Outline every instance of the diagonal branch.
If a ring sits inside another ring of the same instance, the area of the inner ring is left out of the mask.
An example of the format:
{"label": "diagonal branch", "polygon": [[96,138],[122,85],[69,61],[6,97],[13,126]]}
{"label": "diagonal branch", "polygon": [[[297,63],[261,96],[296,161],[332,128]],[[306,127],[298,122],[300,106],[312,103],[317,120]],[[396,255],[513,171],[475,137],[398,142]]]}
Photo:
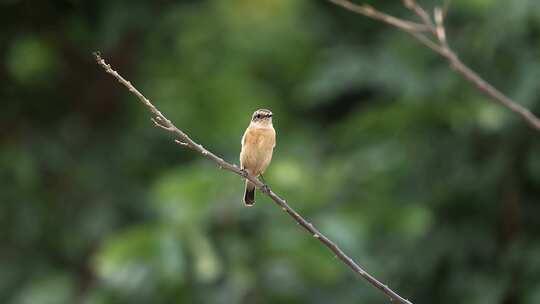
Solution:
{"label": "diagonal branch", "polygon": [[285,200],[280,197],[264,184],[257,178],[249,174],[245,170],[241,170],[238,166],[229,163],[206,149],[201,145],[192,140],[188,135],[179,129],[169,120],[141,93],[129,82],[107,64],[101,57],[99,53],[94,54],[97,63],[108,73],[114,77],[132,93],[138,98],[140,102],[148,108],[151,113],[153,122],[155,126],[171,133],[176,137],[175,142],[179,144],[187,147],[199,153],[206,158],[214,162],[221,168],[234,173],[252,182],[255,186],[272,199],[274,203],[290,216],[309,233],[334,253],[336,257],[346,265],[350,269],[361,277],[374,287],[381,291],[392,301],[403,304],[412,304],[409,300],[405,299],[367,272],[345,253],[333,242],[320,232],[313,224],[309,222],[287,204]]}
{"label": "diagonal branch", "polygon": [[[414,0],[402,0],[405,7],[413,12],[421,20],[421,24],[414,22],[397,18],[379,11],[365,4],[356,4],[348,0],[327,0],[348,10],[376,20],[384,22],[406,32],[441,56],[447,60],[453,70],[471,83],[475,85],[478,90],[489,97],[493,102],[498,103],[520,116],[525,122],[535,130],[540,132],[540,119],[536,116],[528,109],[514,101],[485,80],[460,60],[458,56],[447,43],[446,32],[444,26],[444,18],[447,13],[449,4],[449,0],[445,0],[442,8],[435,7],[433,19],[425,9]],[[395,20],[400,22],[391,22],[388,20]]]}
{"label": "diagonal branch", "polygon": [[366,4],[359,5],[348,1],[338,0],[328,0],[336,4],[344,7],[349,10],[353,11],[364,16],[375,19],[393,26],[413,31],[417,31],[419,32],[424,31],[429,29],[425,25],[418,23],[405,20],[392,16],[377,10],[371,6]]}

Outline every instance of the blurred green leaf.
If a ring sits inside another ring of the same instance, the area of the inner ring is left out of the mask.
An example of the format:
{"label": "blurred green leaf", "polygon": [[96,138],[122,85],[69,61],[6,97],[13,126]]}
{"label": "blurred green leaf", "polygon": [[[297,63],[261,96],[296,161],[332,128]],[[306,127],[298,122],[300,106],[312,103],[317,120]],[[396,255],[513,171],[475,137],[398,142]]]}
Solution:
{"label": "blurred green leaf", "polygon": [[48,41],[40,37],[30,36],[26,36],[12,42],[6,62],[10,73],[16,80],[24,84],[30,85],[34,82],[43,82],[51,79],[50,77],[56,74],[59,62],[59,58],[57,58],[56,50],[50,46]]}
{"label": "blurred green leaf", "polygon": [[36,279],[29,284],[23,287],[13,301],[14,304],[29,304],[34,303],[53,304],[72,303],[74,299],[75,289],[73,280],[68,274],[50,274],[40,278]]}
{"label": "blurred green leaf", "polygon": [[171,282],[178,282],[184,279],[185,263],[180,240],[171,232],[158,227],[141,226],[128,230],[107,240],[95,257],[94,266],[98,276],[111,286],[127,294],[137,291],[143,294],[147,294],[157,287],[160,279]]}

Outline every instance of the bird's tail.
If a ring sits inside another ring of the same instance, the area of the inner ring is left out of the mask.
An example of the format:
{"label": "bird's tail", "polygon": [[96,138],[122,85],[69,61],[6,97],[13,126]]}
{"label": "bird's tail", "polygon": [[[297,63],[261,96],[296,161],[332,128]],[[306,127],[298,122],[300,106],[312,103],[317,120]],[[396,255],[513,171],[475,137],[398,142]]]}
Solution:
{"label": "bird's tail", "polygon": [[246,180],[246,183],[244,197],[244,202],[246,206],[250,207],[254,205],[255,201],[255,185],[249,181]]}

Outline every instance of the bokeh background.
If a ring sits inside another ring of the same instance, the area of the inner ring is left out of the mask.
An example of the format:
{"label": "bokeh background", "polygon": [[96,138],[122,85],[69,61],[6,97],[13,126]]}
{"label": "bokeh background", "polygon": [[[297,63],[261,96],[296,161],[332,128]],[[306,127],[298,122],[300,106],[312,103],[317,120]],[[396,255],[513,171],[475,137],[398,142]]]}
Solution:
{"label": "bokeh background", "polygon": [[[495,105],[448,68],[446,62],[401,32],[323,1],[301,0],[84,1],[80,0],[44,1],[0,0],[0,303],[16,304],[203,303],[390,303],[384,296],[351,273],[333,255],[299,227],[267,198],[259,195],[255,208],[242,207],[243,181],[172,141],[171,136],[151,126],[148,113],[129,92],[96,66],[91,53],[96,50],[158,106],[177,125],[210,150],[237,164],[241,136],[255,108],[272,108],[278,137],[274,160],[265,177],[272,188],[378,278],[415,303],[540,304],[540,136],[505,108]],[[450,43],[469,65],[517,101],[540,115],[540,2],[536,0],[454,0],[451,5],[447,24]],[[414,18],[398,1],[366,1],[397,16]],[[440,2],[420,1],[429,9]]]}

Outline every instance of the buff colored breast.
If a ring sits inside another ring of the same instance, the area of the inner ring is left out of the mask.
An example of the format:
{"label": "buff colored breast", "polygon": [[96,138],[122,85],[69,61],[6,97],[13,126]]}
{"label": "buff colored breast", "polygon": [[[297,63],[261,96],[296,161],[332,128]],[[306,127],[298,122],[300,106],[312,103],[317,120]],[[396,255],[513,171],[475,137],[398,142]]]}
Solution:
{"label": "buff colored breast", "polygon": [[264,172],[270,163],[272,156],[273,149],[275,145],[275,132],[273,128],[259,128],[253,126],[247,129],[243,137],[243,143],[240,158],[241,166],[253,175],[258,176]]}

